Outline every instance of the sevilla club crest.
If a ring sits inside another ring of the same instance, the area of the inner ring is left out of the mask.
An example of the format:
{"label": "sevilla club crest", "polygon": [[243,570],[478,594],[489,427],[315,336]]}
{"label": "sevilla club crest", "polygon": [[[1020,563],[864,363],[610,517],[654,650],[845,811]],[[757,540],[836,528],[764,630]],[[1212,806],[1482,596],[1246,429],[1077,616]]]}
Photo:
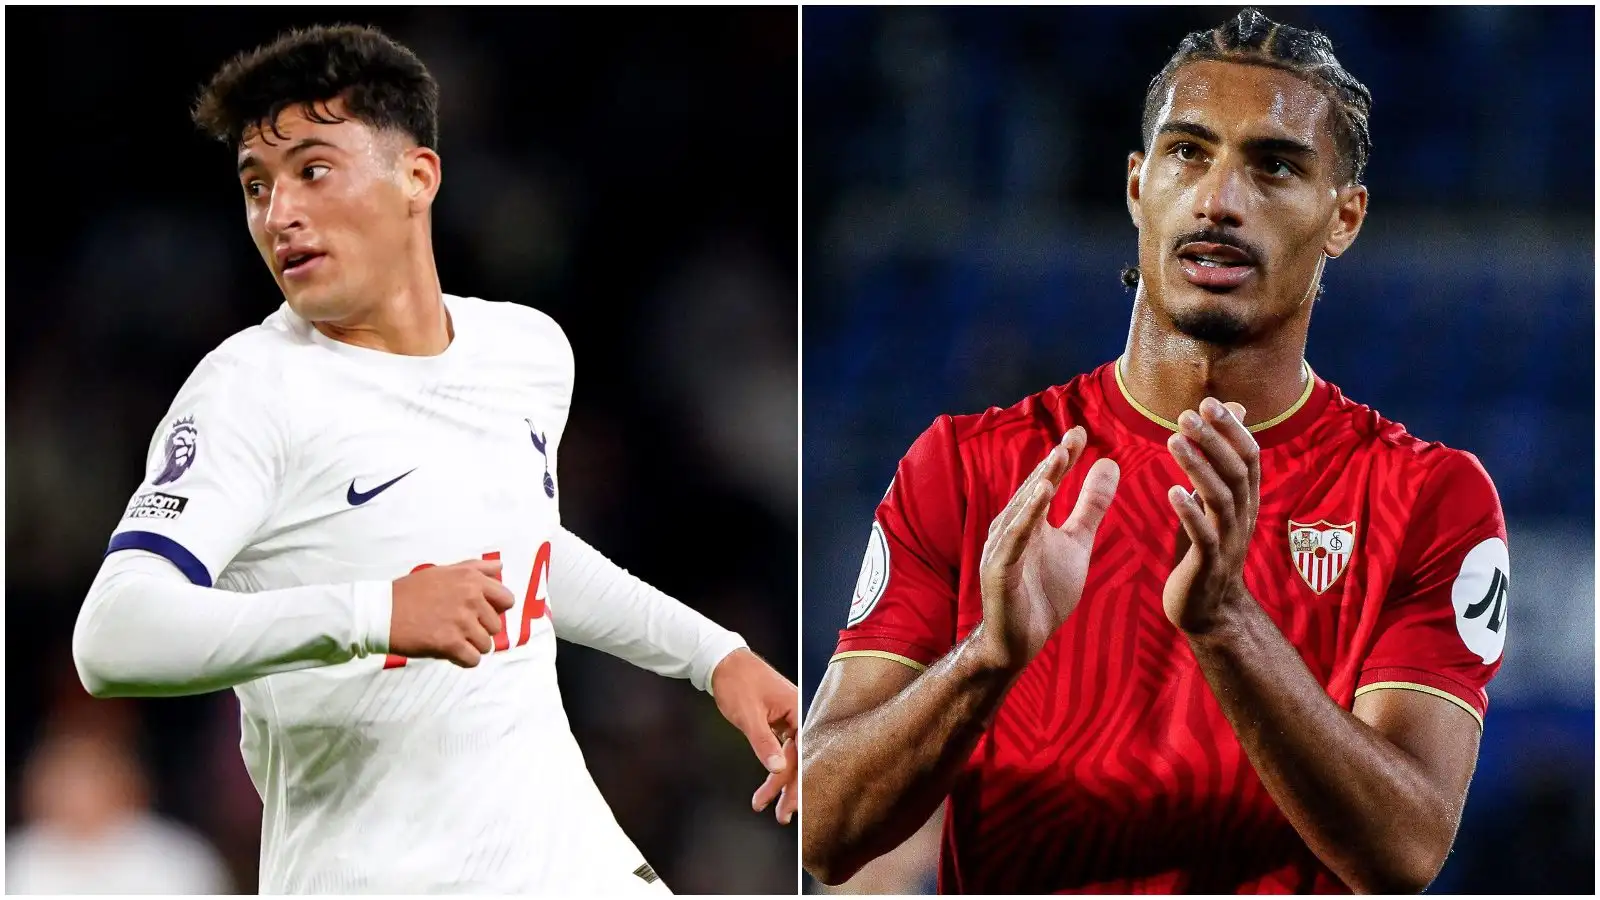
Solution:
{"label": "sevilla club crest", "polygon": [[1296,568],[1309,587],[1318,594],[1322,594],[1336,582],[1347,566],[1354,548],[1355,522],[1337,526],[1323,520],[1313,524],[1304,524],[1290,520],[1288,524],[1291,555]]}

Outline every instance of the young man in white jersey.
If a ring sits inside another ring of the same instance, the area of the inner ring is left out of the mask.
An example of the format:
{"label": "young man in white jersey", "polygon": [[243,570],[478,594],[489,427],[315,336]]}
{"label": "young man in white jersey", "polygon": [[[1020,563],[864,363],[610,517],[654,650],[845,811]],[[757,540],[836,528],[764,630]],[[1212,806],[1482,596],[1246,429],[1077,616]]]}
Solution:
{"label": "young man in white jersey", "polygon": [[796,806],[798,691],[728,631],[630,575],[560,526],[557,461],[573,386],[573,352],[556,322],[527,307],[442,294],[431,247],[430,207],[440,186],[436,83],[412,53],[372,29],[340,26],[293,33],[230,62],[211,81],[194,112],[197,124],[235,150],[250,233],[287,301],[260,325],[236,334],[206,357],[180,391],[150,448],[148,474],[119,525],[78,620],[73,647],[80,678],[95,696],[175,696],[233,687],[241,699],[244,760],[263,799],[262,892],[466,892],[605,894],[666,889],[615,820],[589,775],[564,714],[553,666],[558,636],[710,690],[721,713],[746,735],[769,774],[753,799],[787,824]]}

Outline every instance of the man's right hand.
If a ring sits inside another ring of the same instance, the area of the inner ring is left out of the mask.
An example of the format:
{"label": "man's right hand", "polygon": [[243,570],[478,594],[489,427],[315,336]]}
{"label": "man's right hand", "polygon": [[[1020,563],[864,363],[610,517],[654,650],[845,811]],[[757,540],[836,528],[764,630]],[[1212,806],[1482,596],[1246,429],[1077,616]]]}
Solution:
{"label": "man's right hand", "polygon": [[1028,664],[1076,607],[1082,596],[1095,534],[1112,501],[1119,479],[1119,467],[1110,459],[1097,460],[1086,477],[1074,509],[1059,528],[1050,526],[1046,514],[1066,473],[1076,464],[1086,443],[1086,431],[1080,426],[1072,428],[1023,482],[1007,506],[991,523],[981,558],[980,577],[984,619],[974,634],[975,642],[993,664],[1017,672]]}
{"label": "man's right hand", "polygon": [[452,565],[433,567],[409,574],[393,582],[389,652],[400,656],[445,659],[463,667],[476,667],[482,655],[491,651],[494,636],[503,630],[502,614],[514,605],[514,596],[499,580],[502,564],[499,560],[471,560]]}
{"label": "man's right hand", "polygon": [[1073,428],[1018,488],[1010,502],[990,526],[979,567],[984,621],[951,651],[920,673],[897,661],[866,656],[838,659],[829,665],[810,709],[802,742],[802,858],[808,871],[826,884],[840,884],[866,864],[904,842],[947,800],[1020,673],[1077,605],[1083,592],[1094,536],[1111,503],[1119,478],[1118,466],[1102,459],[1089,470],[1072,513],[1059,528],[1050,527],[1046,512],[1066,474],[1081,456],[1087,441],[1083,428]]}

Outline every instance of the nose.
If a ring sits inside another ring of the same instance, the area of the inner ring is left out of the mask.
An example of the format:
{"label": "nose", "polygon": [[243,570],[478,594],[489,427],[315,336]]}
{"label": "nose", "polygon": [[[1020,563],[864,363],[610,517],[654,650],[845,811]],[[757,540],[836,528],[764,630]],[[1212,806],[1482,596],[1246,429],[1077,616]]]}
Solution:
{"label": "nose", "polygon": [[1248,200],[1249,186],[1246,173],[1239,166],[1231,164],[1226,158],[1219,158],[1209,167],[1196,186],[1194,212],[1196,219],[1208,221],[1213,225],[1238,227],[1243,224],[1242,219]]}
{"label": "nose", "polygon": [[296,191],[292,185],[281,181],[272,187],[264,223],[266,230],[273,235],[281,234],[289,230],[304,227],[303,217]]}

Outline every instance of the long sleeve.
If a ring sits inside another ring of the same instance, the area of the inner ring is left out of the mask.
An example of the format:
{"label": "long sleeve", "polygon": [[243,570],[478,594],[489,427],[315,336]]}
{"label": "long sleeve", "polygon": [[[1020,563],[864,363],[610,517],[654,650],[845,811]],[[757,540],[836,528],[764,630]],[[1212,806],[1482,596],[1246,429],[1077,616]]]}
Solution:
{"label": "long sleeve", "polygon": [[606,652],[647,670],[669,677],[688,678],[697,689],[708,690],[711,672],[724,657],[747,644],[737,635],[627,572],[567,530],[559,528],[554,539],[550,579],[551,619],[558,638]]}
{"label": "long sleeve", "polygon": [[94,696],[177,696],[220,690],[270,674],[345,662],[354,658],[387,651],[393,591],[388,581],[306,586],[247,594],[197,586],[166,558],[136,549],[108,555],[79,614],[73,637],[73,657],[83,684]]}

